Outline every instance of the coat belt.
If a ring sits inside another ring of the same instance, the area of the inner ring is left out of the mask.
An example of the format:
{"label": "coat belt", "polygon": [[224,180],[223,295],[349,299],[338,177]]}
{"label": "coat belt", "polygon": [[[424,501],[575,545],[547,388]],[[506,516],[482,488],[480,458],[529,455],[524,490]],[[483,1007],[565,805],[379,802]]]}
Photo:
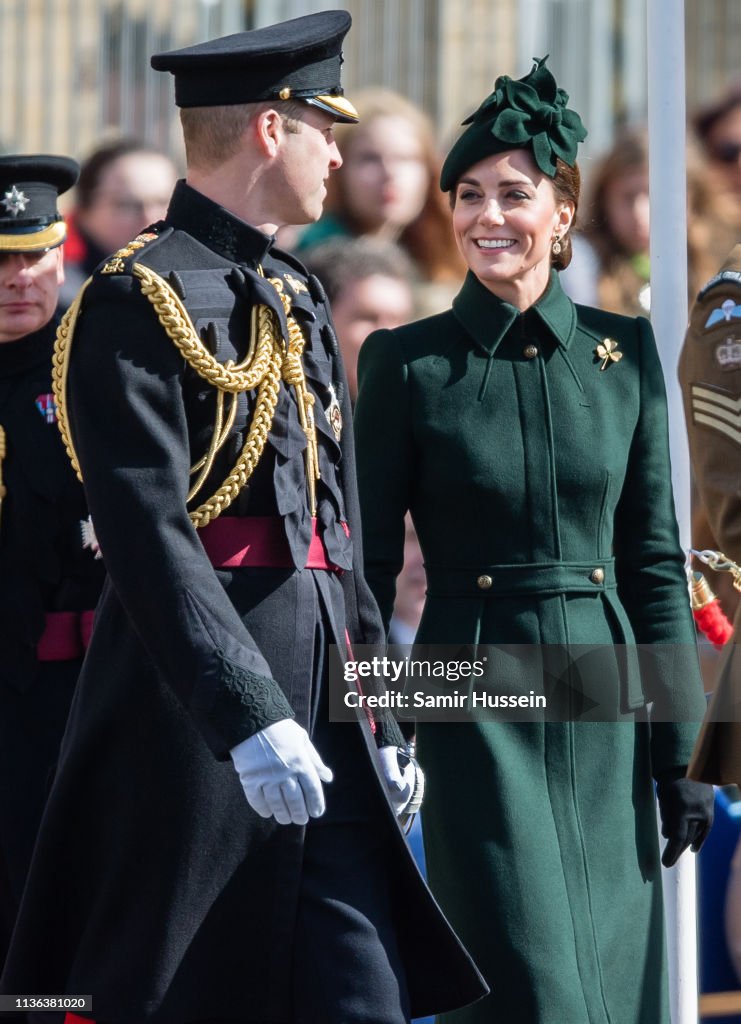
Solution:
{"label": "coat belt", "polygon": [[46,613],[45,627],[37,646],[37,659],[42,662],[75,660],[82,657],[89,644],[93,623],[94,611],[59,611]]}
{"label": "coat belt", "polygon": [[[197,531],[213,567],[220,568],[257,567],[295,569],[282,517],[260,516],[236,517],[224,516],[216,519]],[[329,560],[314,517],[312,521],[312,534],[305,569],[322,569],[341,573],[342,569]],[[349,536],[349,527],[343,522],[343,530]]]}
{"label": "coat belt", "polygon": [[511,565],[503,564],[454,567],[427,565],[428,597],[478,597],[515,595],[519,596],[534,595],[545,596],[566,593],[597,593],[616,588],[614,558],[584,562],[543,562]]}

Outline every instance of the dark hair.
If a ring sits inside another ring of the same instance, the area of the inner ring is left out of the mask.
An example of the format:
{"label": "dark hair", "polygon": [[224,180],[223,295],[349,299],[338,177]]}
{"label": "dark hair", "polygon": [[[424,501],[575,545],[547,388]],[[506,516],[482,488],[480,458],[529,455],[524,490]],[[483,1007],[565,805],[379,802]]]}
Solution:
{"label": "dark hair", "polygon": [[377,275],[405,281],[411,285],[415,277],[414,265],[408,255],[395,243],[362,236],[357,238],[338,237],[310,248],[301,257],[308,269],[320,279],[330,302],[335,302],[339,295],[353,282]]}
{"label": "dark hair", "polygon": [[568,232],[560,238],[561,250],[559,254],[551,256],[551,265],[557,270],[562,270],[569,266],[572,258],[572,242],[571,235],[576,226],[581,186],[581,178],[578,163],[571,167],[559,158],[557,162],[556,174],[552,180],[554,192],[557,202],[571,202],[574,207],[574,215]]}
{"label": "dark hair", "polygon": [[98,188],[105,169],[120,158],[137,153],[155,155],[170,159],[163,151],[150,144],[136,138],[121,138],[99,146],[82,163],[76,189],[76,203],[79,209],[87,209],[93,204],[95,192]]}
{"label": "dark hair", "polygon": [[[616,136],[610,149],[596,161],[590,175],[590,186],[584,209],[584,223],[581,231],[595,252],[599,266],[599,303],[605,308],[616,311],[627,310],[628,297],[637,293],[636,272],[630,260],[636,254],[625,246],[614,232],[609,213],[609,194],[612,184],[635,172],[648,174],[649,160],[648,134],[645,125],[625,126]],[[732,230],[732,215],[727,213],[724,199],[695,150],[687,147],[687,241],[689,294],[692,300],[703,282],[715,273],[718,260],[717,252],[726,250],[726,233]]]}
{"label": "dark hair", "polygon": [[725,93],[714,101],[695,112],[692,121],[696,135],[703,145],[707,145],[707,138],[717,122],[723,118],[729,113],[741,105],[741,81],[737,81],[731,85]]}

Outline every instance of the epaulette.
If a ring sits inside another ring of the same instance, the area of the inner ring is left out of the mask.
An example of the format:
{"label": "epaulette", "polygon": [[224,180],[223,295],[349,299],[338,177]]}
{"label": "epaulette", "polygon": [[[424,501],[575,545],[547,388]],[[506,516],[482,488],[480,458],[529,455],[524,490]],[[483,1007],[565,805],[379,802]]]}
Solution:
{"label": "epaulette", "polygon": [[741,271],[726,269],[717,274],[708,281],[702,288],[698,294],[697,301],[702,300],[708,292],[722,284],[731,283],[741,286]]}
{"label": "epaulette", "polygon": [[142,250],[160,239],[161,232],[155,224],[154,229],[150,229],[136,236],[136,238],[110,256],[101,268],[99,272],[104,275],[119,274],[131,272],[133,263],[143,255]]}

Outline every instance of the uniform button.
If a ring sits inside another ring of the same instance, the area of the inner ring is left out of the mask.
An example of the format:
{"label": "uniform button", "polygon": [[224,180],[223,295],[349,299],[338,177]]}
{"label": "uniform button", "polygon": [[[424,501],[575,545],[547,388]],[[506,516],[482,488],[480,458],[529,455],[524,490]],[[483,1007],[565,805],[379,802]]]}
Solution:
{"label": "uniform button", "polygon": [[529,344],[524,348],[523,353],[528,360],[533,359],[538,355],[538,347],[532,344]]}
{"label": "uniform button", "polygon": [[493,581],[491,576],[487,575],[482,575],[478,577],[477,582],[479,589],[486,590],[492,587]]}
{"label": "uniform button", "polygon": [[593,583],[598,584],[602,584],[605,578],[605,574],[603,569],[598,567],[593,570],[590,575],[590,579]]}

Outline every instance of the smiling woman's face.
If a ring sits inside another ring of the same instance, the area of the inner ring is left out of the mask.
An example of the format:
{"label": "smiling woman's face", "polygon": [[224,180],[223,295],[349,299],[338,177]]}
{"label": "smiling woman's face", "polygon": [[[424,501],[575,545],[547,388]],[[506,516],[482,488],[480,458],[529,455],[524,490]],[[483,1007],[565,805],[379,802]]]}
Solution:
{"label": "smiling woman's face", "polygon": [[468,266],[482,284],[499,297],[521,309],[527,308],[539,299],[547,287],[551,262],[551,247],[554,237],[562,237],[570,226],[574,213],[573,203],[557,201],[551,180],[540,172],[530,154],[525,149],[513,149],[486,158],[468,169],[457,183],[454,195],[453,224],[457,244]]}

